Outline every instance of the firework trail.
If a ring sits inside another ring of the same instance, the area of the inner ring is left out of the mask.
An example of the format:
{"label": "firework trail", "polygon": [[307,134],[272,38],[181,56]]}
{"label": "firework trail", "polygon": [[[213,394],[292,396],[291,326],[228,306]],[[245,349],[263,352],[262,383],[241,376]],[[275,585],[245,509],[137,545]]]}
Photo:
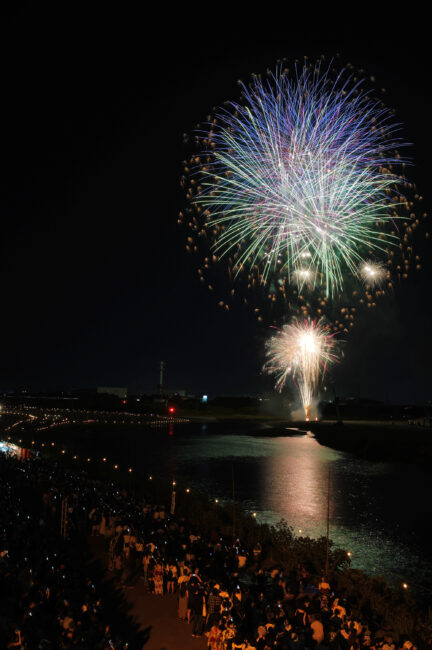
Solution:
{"label": "firework trail", "polygon": [[325,373],[327,366],[337,360],[336,342],[323,321],[301,321],[294,320],[287,324],[266,342],[266,362],[264,366],[264,371],[276,377],[275,387],[280,392],[289,376],[297,386],[300,394],[306,421],[310,419],[310,410],[313,398],[316,394],[320,377]]}

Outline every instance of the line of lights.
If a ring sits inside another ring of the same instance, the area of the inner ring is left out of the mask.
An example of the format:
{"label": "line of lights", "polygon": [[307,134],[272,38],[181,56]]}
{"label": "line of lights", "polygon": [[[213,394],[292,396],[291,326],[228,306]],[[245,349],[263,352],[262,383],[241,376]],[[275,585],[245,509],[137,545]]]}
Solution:
{"label": "line of lights", "polygon": [[[9,444],[13,445],[14,452],[16,452],[15,448],[19,449],[16,444],[12,443],[12,437],[10,434],[7,438],[8,442],[0,442],[0,444],[9,445]],[[21,420],[6,428],[10,430],[23,422],[27,422],[25,420]],[[44,448],[45,443],[37,443],[34,439],[30,442],[32,446],[39,444]],[[72,452],[70,452],[72,459],[78,461],[80,457],[76,454],[72,455]],[[408,582],[403,582],[401,586],[404,590],[408,589]],[[61,454],[65,456],[69,454],[65,449],[60,449]],[[117,471],[121,468],[117,463],[113,465],[113,469]],[[90,463],[94,461],[91,457],[87,457],[85,462]],[[347,551],[346,554],[350,560],[352,556],[352,551]],[[126,471],[130,474],[133,474],[133,468],[129,467]],[[172,486],[173,490],[176,488],[177,482],[172,480]],[[186,494],[192,493],[189,487],[184,490]],[[257,512],[253,512],[252,516],[255,520],[257,517]],[[107,457],[102,457],[102,462],[107,463]],[[153,475],[149,475],[147,480],[152,481],[153,479]],[[3,414],[16,414],[15,412],[11,413],[3,410]],[[55,447],[56,443],[51,440],[51,447]],[[215,498],[214,503],[219,505],[219,499]],[[298,533],[302,535],[302,529],[298,529]],[[18,439],[18,443],[22,444],[22,439]]]}
{"label": "line of lights", "polygon": [[[36,428],[34,432],[39,432],[68,424],[75,424],[94,423],[98,421],[91,419],[85,420],[61,420],[46,426]],[[19,426],[41,418],[29,413],[25,413],[25,418],[17,421],[12,424],[5,427],[4,432],[8,433],[15,428]],[[189,422],[187,418],[162,417],[155,422],[156,426],[163,426],[181,423]],[[63,448],[58,451],[64,456],[71,455],[73,460],[79,460],[80,456],[72,453]],[[20,414],[20,410],[5,410],[1,410],[2,415],[13,415],[15,416]],[[50,443],[46,442],[37,442],[34,438],[31,442],[32,449],[37,445],[44,447]],[[51,417],[57,418],[61,416],[56,414],[52,416],[44,414],[43,419],[47,419]],[[121,468],[118,463],[115,463],[112,468],[117,471]],[[85,462],[90,463],[95,461],[91,457],[87,457]],[[127,471],[130,475],[134,471],[132,467],[128,467]],[[51,441],[50,445],[52,448],[56,447],[55,441]],[[8,442],[12,442],[12,435],[7,435]],[[107,464],[107,458],[103,457],[102,462]],[[22,444],[22,439],[20,438],[17,443]],[[144,422],[147,424],[153,422],[149,420]],[[122,420],[121,424],[128,424]],[[23,407],[26,408],[31,408],[35,409],[35,407]],[[110,423],[116,424],[117,420]],[[186,489],[188,494],[191,489]],[[175,411],[170,409],[172,414]],[[141,424],[140,420],[137,424]],[[106,424],[110,422],[105,421]]]}

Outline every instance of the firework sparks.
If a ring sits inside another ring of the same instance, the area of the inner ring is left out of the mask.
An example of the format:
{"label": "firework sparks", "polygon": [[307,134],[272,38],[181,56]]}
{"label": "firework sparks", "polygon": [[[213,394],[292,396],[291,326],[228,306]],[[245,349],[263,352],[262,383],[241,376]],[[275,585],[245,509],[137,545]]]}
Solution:
{"label": "firework sparks", "polygon": [[303,267],[298,269],[293,272],[293,280],[296,285],[300,287],[310,284],[315,282],[315,271],[312,269],[307,267]]}
{"label": "firework sparks", "polygon": [[370,285],[372,287],[380,287],[384,282],[386,278],[387,274],[387,270],[381,262],[376,262],[368,261],[361,265],[360,270],[360,274],[362,279],[366,285]]}
{"label": "firework sparks", "polygon": [[270,338],[266,345],[266,352],[267,360],[263,369],[269,374],[275,375],[276,379],[275,388],[281,391],[290,376],[298,388],[305,414],[305,419],[309,420],[310,410],[313,398],[316,394],[320,377],[325,373],[328,365],[337,359],[336,342],[323,321],[308,321],[300,322],[295,320],[279,329],[276,335]]}

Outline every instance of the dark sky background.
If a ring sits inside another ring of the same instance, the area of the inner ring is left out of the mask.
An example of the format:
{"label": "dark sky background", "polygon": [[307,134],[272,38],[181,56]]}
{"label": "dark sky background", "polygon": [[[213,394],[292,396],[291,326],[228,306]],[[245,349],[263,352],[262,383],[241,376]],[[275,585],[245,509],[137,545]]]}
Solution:
{"label": "dark sky background", "polygon": [[[256,393],[270,386],[260,373],[263,343],[268,331],[245,309],[221,311],[214,296],[199,285],[195,260],[184,251],[184,231],[177,226],[177,213],[186,203],[179,183],[182,159],[186,157],[182,136],[206,116],[211,108],[239,95],[236,80],[275,64],[276,58],[341,54],[341,60],[368,70],[387,91],[386,100],[405,124],[404,137],[415,144],[409,152],[416,165],[409,172],[431,211],[431,120],[430,39],[420,26],[429,24],[426,16],[400,17],[378,24],[364,8],[355,19],[334,13],[304,17],[257,15],[251,25],[233,19],[224,6],[173,13],[168,4],[160,5],[152,18],[142,4],[95,5],[91,3],[22,4],[2,16],[0,30],[1,52],[1,220],[0,243],[1,287],[0,388],[9,389],[51,390],[102,385],[127,385],[131,391],[156,389],[159,359],[164,359],[168,365],[167,385],[208,394]],[[431,397],[431,366],[430,247],[423,246],[423,273],[415,275],[376,311],[359,318],[354,334],[345,347],[345,359],[333,373],[339,394],[357,394],[394,401],[421,402]]]}

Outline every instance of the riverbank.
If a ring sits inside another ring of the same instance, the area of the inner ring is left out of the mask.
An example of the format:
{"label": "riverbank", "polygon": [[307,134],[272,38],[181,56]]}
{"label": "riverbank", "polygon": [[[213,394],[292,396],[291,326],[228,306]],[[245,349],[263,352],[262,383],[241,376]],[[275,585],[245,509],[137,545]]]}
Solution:
{"label": "riverbank", "polygon": [[[427,522],[432,514],[430,506],[418,500],[418,495],[432,490],[432,480],[425,467],[409,463],[375,462],[321,445],[312,433],[306,435],[292,432],[292,427],[280,431],[269,422],[257,425],[248,421],[234,423],[188,424],[166,421],[155,427],[118,421],[115,425],[107,416],[106,422],[82,421],[66,421],[62,413],[46,411],[28,422],[17,421],[17,427],[4,413],[0,423],[7,417],[11,442],[67,463],[71,469],[81,467],[103,480],[125,481],[131,488],[151,487],[152,497],[169,503],[172,481],[177,480],[177,502],[189,499],[198,492],[208,495],[212,505],[230,504],[232,500],[232,476],[234,472],[236,499],[251,514],[256,512],[257,521],[275,524],[283,517],[298,531],[315,539],[324,534],[327,503],[327,478],[330,469],[332,482],[331,535],[338,546],[350,552],[355,566],[371,575],[383,575],[392,584],[406,582],[411,585],[419,582],[427,588],[432,588],[432,569]],[[311,428],[327,427],[333,423],[310,423]],[[201,509],[207,517],[207,505]]]}
{"label": "riverbank", "polygon": [[[315,589],[326,562],[326,538],[316,539],[296,536],[287,525],[273,526],[258,523],[254,517],[237,507],[234,514],[232,504],[223,505],[196,490],[180,489],[180,483],[177,488],[176,509],[176,522],[186,521],[190,531],[206,540],[202,562],[202,571],[208,572],[208,561],[216,572],[223,571],[224,562],[213,567],[214,556],[206,556],[207,543],[216,544],[222,537],[228,554],[226,561],[230,558],[233,537],[242,540],[249,555],[258,541],[262,550],[260,567],[269,574],[276,567],[287,577],[295,573],[299,564],[305,567],[311,581],[311,589]],[[90,512],[93,503],[101,508],[100,517],[106,510],[120,514],[123,522],[142,530],[147,528],[146,539],[151,541],[158,530],[151,523],[153,517],[147,513],[141,522],[142,503],[164,504],[167,513],[172,502],[172,487],[164,478],[133,483],[119,475],[114,484],[110,482],[116,472],[107,472],[103,460],[98,465],[92,458],[89,464],[86,458],[76,459],[58,449],[55,464],[46,466],[45,472],[60,482],[53,496],[65,489],[75,493],[74,478],[81,476],[88,488],[83,493],[83,511]],[[401,584],[391,590],[379,576],[372,578],[361,572],[349,568],[349,557],[347,553],[330,545],[329,561],[330,579],[335,592],[348,599],[352,607],[366,608],[364,616],[371,607],[383,625],[392,626],[393,633],[399,635],[417,630],[420,623],[421,617],[409,595],[411,590],[405,591]],[[171,524],[168,528],[164,523],[161,527],[161,535],[169,534],[156,543],[158,548],[165,549],[165,540],[169,546]],[[172,551],[174,558],[179,558],[177,541]],[[300,585],[295,583],[294,592],[299,593]],[[398,620],[394,620],[394,611],[399,611]],[[57,444],[48,454],[54,455]],[[124,486],[129,484],[128,490],[122,490]],[[83,513],[80,506],[76,513]],[[40,470],[34,474],[40,476]]]}
{"label": "riverbank", "polygon": [[340,451],[347,452],[365,460],[406,462],[428,467],[432,461],[432,432],[431,428],[399,421],[389,422],[366,420],[346,420],[342,422],[333,420],[325,420],[306,422],[260,416],[249,420],[240,414],[235,418],[229,416],[213,418],[205,421],[196,417],[195,424],[200,422],[208,427],[208,432],[222,433],[226,435],[247,435],[261,437],[272,437],[301,435],[310,430],[321,445]]}
{"label": "riverbank", "polygon": [[[432,462],[432,429],[403,423],[388,424],[383,422],[363,421],[347,421],[340,423],[334,421],[308,422],[308,429],[312,431],[320,444],[337,450],[351,453],[363,459],[374,461],[394,461],[418,464],[423,466],[428,465]],[[305,426],[303,422],[292,426]]]}
{"label": "riverbank", "polygon": [[230,435],[248,435],[259,437],[274,437],[298,435],[310,430],[321,445],[340,451],[348,452],[366,460],[381,461],[397,461],[428,465],[432,460],[432,428],[413,424],[409,425],[406,421],[354,420],[345,420],[341,423],[334,420],[304,421],[291,421],[285,417],[253,413],[245,409],[220,409],[216,412],[184,413],[179,409],[176,416],[168,417],[151,416],[143,417],[128,413],[86,412],[52,409],[14,409],[1,415],[0,428],[14,439],[21,439],[37,449],[39,444],[50,444],[53,439],[79,452],[81,446],[88,445],[88,452],[93,451],[88,443],[96,442],[94,451],[99,448],[101,436],[113,444],[120,430],[137,439],[156,433],[160,427],[195,433]]}

